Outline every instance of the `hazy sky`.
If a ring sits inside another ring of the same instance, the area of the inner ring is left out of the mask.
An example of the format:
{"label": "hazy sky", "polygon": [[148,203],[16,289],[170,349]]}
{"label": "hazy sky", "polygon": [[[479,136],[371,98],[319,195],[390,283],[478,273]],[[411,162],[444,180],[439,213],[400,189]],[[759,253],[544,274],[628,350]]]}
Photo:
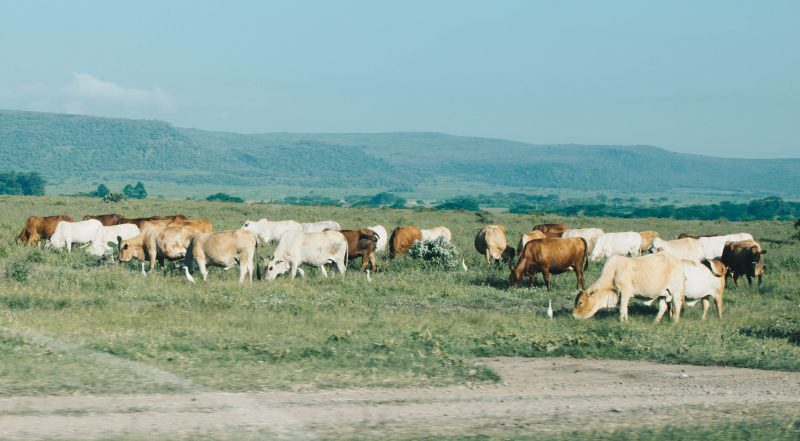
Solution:
{"label": "hazy sky", "polygon": [[250,133],[282,131],[347,132],[436,131],[460,135],[495,137],[536,143],[647,144],[682,152],[739,157],[800,157],[800,1],[429,1],[380,2],[376,1],[129,1],[25,1],[0,1],[0,108],[167,120],[177,126]]}

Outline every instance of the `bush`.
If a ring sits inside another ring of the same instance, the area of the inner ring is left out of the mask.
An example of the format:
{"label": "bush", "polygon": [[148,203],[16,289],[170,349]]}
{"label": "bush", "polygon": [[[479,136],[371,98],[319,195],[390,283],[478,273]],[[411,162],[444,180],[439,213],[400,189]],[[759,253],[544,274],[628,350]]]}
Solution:
{"label": "bush", "polygon": [[417,240],[410,248],[407,255],[413,258],[424,260],[428,264],[448,268],[454,268],[457,264],[457,252],[455,246],[451,243],[447,241],[442,237],[432,240]]}
{"label": "bush", "polygon": [[115,193],[111,192],[106,194],[103,198],[103,202],[109,203],[118,202],[122,201],[126,199],[125,195],[121,193]]}
{"label": "bush", "polygon": [[220,192],[206,197],[206,201],[216,201],[229,202],[242,203],[245,201],[241,198],[229,195],[225,193]]}

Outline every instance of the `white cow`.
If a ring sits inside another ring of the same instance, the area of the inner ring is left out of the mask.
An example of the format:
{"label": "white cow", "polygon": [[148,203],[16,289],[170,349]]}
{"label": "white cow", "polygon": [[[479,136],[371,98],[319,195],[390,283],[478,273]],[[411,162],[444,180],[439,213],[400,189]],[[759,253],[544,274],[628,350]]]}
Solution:
{"label": "white cow", "polygon": [[327,221],[323,221],[308,223],[302,223],[301,226],[303,232],[321,232],[326,229],[333,230],[340,230],[342,229],[339,223],[334,221],[329,220]]}
{"label": "white cow", "polygon": [[597,228],[580,228],[578,229],[571,229],[566,231],[562,234],[562,238],[579,237],[583,238],[587,244],[587,252],[591,253],[594,247],[598,237],[604,233],[603,229]]}
{"label": "white cow", "polygon": [[269,221],[265,218],[255,221],[246,220],[241,228],[242,229],[256,233],[266,244],[273,240],[278,241],[284,233],[292,231],[298,232],[302,230],[301,224],[293,220],[275,221]]}
{"label": "white cow", "polygon": [[136,236],[141,232],[135,224],[120,224],[111,226],[101,226],[97,231],[87,251],[90,254],[100,256],[113,249],[107,245],[109,242],[114,244],[118,243],[118,236],[123,240],[127,240]]}
{"label": "white cow", "polygon": [[730,234],[721,236],[701,237],[698,239],[703,246],[704,254],[704,258],[709,259],[707,260],[717,259],[721,257],[726,242],[734,242],[744,240],[753,240],[753,236],[748,233],[738,233],[734,234]]}
{"label": "white cow", "polygon": [[650,250],[652,252],[658,252],[663,251],[671,254],[680,259],[696,260],[697,261],[703,259],[704,253],[703,246],[698,239],[690,238],[686,238],[674,240],[664,240],[660,238],[654,238]]}
{"label": "white cow", "polygon": [[447,227],[441,226],[428,229],[421,229],[422,240],[427,241],[435,240],[439,237],[443,237],[447,242],[451,242],[452,235],[450,230]]}
{"label": "white cow", "polygon": [[346,268],[346,260],[348,248],[348,243],[344,236],[337,231],[326,231],[322,232],[288,232],[282,236],[276,249],[273,257],[265,262],[267,274],[267,280],[273,280],[279,275],[291,269],[291,275],[293,280],[298,270],[304,278],[304,272],[300,265],[304,263],[319,267],[323,276],[328,277],[324,265],[331,262],[335,263],[339,272],[344,275]]}
{"label": "white cow", "polygon": [[59,249],[66,248],[70,252],[73,243],[88,243],[93,240],[99,228],[102,227],[102,223],[94,219],[84,221],[72,222],[62,221],[58,223],[56,228],[48,243],[48,247],[54,247]]}
{"label": "white cow", "polygon": [[718,260],[703,260],[702,263],[692,260],[682,260],[685,278],[684,293],[686,304],[691,307],[702,299],[703,305],[703,311],[701,320],[705,320],[710,304],[709,298],[714,299],[718,312],[719,318],[722,318],[723,294],[725,287],[726,273],[727,267]]}
{"label": "white cow", "polygon": [[380,252],[384,251],[387,244],[388,239],[388,235],[386,229],[381,225],[372,226],[367,228],[373,231],[378,235],[378,240],[376,244],[375,252]]}
{"label": "white cow", "polygon": [[605,259],[614,255],[631,256],[639,256],[640,252],[641,236],[636,232],[616,232],[612,233],[605,233],[598,236],[589,258],[593,263]]}

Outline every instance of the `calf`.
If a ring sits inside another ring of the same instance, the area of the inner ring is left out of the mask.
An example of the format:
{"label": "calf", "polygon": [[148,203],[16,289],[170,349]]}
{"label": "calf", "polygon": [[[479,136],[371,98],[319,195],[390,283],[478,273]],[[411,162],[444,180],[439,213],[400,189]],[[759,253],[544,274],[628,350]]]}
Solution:
{"label": "calf", "polygon": [[520,255],[516,267],[510,262],[510,284],[515,287],[519,286],[524,276],[529,276],[533,287],[536,273],[541,272],[548,290],[551,291],[550,274],[559,274],[574,268],[577,279],[576,284],[578,288],[585,288],[583,272],[586,268],[587,243],[583,238],[560,238],[554,239],[546,238],[528,242]]}

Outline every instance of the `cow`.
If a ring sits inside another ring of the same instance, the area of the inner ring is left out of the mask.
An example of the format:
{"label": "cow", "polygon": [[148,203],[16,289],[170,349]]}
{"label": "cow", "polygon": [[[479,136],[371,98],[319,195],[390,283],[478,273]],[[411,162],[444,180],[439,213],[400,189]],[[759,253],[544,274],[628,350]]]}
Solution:
{"label": "cow", "polygon": [[597,237],[595,245],[590,254],[589,259],[593,262],[597,262],[615,255],[626,255],[637,256],[640,254],[641,238],[637,232],[617,232],[613,233],[605,233]]}
{"label": "cow", "polygon": [[667,300],[671,301],[674,313],[673,320],[678,323],[683,299],[685,278],[682,261],[668,253],[658,253],[637,257],[629,257],[618,255],[611,256],[604,265],[601,275],[587,290],[579,291],[576,297],[573,313],[574,318],[590,318],[600,309],[619,306],[621,321],[628,321],[628,305],[631,298],[638,296],[659,301],[659,310],[655,320],[656,324],[660,321],[667,309]]}
{"label": "cow", "polygon": [[529,276],[531,281],[531,288],[534,284],[535,274],[541,272],[548,290],[551,291],[550,274],[559,274],[574,268],[577,278],[576,287],[585,289],[583,272],[586,268],[587,244],[583,238],[546,238],[528,242],[520,253],[516,267],[510,262],[510,284],[515,287],[519,286],[524,276]]}
{"label": "cow", "polygon": [[702,299],[703,305],[703,311],[701,319],[705,321],[710,304],[709,299],[713,299],[715,302],[719,318],[722,319],[723,294],[725,287],[725,283],[727,267],[719,260],[704,260],[701,262],[683,259],[682,262],[685,278],[684,291],[684,295],[687,306],[692,306]]}
{"label": "cow", "polygon": [[303,232],[321,232],[326,229],[335,230],[341,230],[341,226],[338,222],[327,220],[328,221],[323,221],[308,223],[301,223],[301,227]]}
{"label": "cow", "polygon": [[549,224],[540,224],[535,226],[532,230],[536,230],[541,231],[549,238],[558,238],[562,237],[563,233],[571,229],[562,223],[551,223]]}
{"label": "cow", "polygon": [[677,238],[677,239],[681,239],[688,238],[698,239],[701,237],[711,237],[722,236],[722,234],[718,234],[698,235],[690,235],[685,233],[681,233]]}
{"label": "cow", "polygon": [[698,239],[703,246],[704,252],[704,257],[709,260],[717,259],[721,257],[723,252],[724,247],[727,242],[733,242],[747,240],[751,240],[754,238],[748,233],[739,233],[735,234],[729,234],[720,236],[706,237],[701,237]]}
{"label": "cow", "polygon": [[138,235],[140,232],[139,228],[134,224],[118,224],[120,225],[101,226],[92,240],[91,244],[87,250],[89,254],[101,256],[112,249],[108,246],[108,242],[117,243],[117,237],[120,237],[124,240],[130,239]]}
{"label": "cow", "polygon": [[682,239],[670,240],[664,240],[660,238],[653,239],[650,249],[651,252],[666,252],[671,254],[680,259],[684,259],[700,261],[704,258],[704,254],[703,247],[699,240],[693,238],[687,237]]}
{"label": "cow", "polygon": [[208,278],[207,265],[220,267],[226,270],[238,264],[240,269],[239,283],[243,283],[245,278],[249,273],[249,279],[252,283],[254,266],[254,259],[257,248],[258,236],[250,231],[240,229],[236,230],[230,230],[213,233],[196,233],[192,235],[184,259],[183,269],[188,280],[195,283],[190,273],[196,264],[205,282]]}
{"label": "cow", "polygon": [[452,236],[451,231],[447,227],[441,226],[439,227],[435,227],[428,229],[421,229],[422,240],[431,241],[436,239],[442,236],[447,242],[451,242]]}
{"label": "cow", "polygon": [[101,222],[103,226],[110,226],[119,224],[123,217],[122,215],[118,214],[106,214],[102,215],[88,215],[84,216],[82,220],[88,220],[93,219],[97,220]]}
{"label": "cow", "polygon": [[278,241],[284,233],[292,231],[295,232],[299,232],[303,231],[300,223],[293,220],[275,221],[269,221],[265,218],[255,221],[246,220],[241,228],[242,229],[256,233],[265,243],[269,243],[271,241]]}
{"label": "cow", "polygon": [[63,221],[59,222],[48,243],[47,247],[53,247],[58,249],[65,248],[70,252],[73,243],[78,243],[82,244],[91,242],[95,237],[97,232],[102,226],[99,220],[91,219],[90,220],[75,222],[69,222]]}
{"label": "cow", "polygon": [[163,267],[164,259],[175,260],[184,258],[192,235],[199,231],[189,226],[174,226],[162,228],[151,225],[145,227],[139,235],[127,240],[117,237],[119,253],[118,260],[122,262],[129,261],[133,258],[150,261],[150,272],[155,268],[156,259]]}
{"label": "cow", "polygon": [[474,242],[475,247],[479,254],[485,255],[488,264],[493,261],[497,262],[501,260],[505,261],[509,261],[513,259],[515,254],[514,248],[508,246],[506,238],[505,229],[504,225],[485,225],[476,236]]}
{"label": "cow", "polygon": [[367,228],[373,231],[378,235],[378,239],[375,250],[377,252],[383,252],[386,247],[388,239],[388,235],[386,229],[381,225],[376,225]]}
{"label": "cow", "polygon": [[44,217],[30,216],[27,220],[20,234],[16,237],[15,241],[27,245],[36,242],[37,246],[41,246],[41,241],[50,238],[55,231],[58,224],[60,221],[73,222],[72,218],[66,215],[57,215]]}
{"label": "cow", "polygon": [[370,229],[364,228],[359,229],[341,230],[324,230],[327,231],[337,231],[345,237],[348,245],[347,259],[350,260],[358,257],[362,258],[361,272],[365,270],[369,264],[373,273],[376,268],[375,254],[376,245],[379,238],[376,232]]}
{"label": "cow", "polygon": [[757,276],[759,285],[761,285],[764,266],[764,256],[765,252],[755,240],[743,240],[741,241],[729,242],[725,244],[722,254],[721,260],[729,269],[735,285],[738,286],[738,279],[741,275],[745,275],[748,281],[748,285],[752,287],[752,278]]}
{"label": "cow", "polygon": [[179,214],[168,216],[153,216],[145,218],[123,218],[119,220],[118,224],[127,223],[131,223],[136,225],[141,229],[143,229],[143,223],[150,221],[187,221],[190,219],[186,216]]}
{"label": "cow", "polygon": [[415,226],[401,226],[394,229],[389,239],[389,257],[394,258],[407,253],[408,250],[416,240],[422,240],[422,234],[420,229]]}
{"label": "cow", "polygon": [[273,256],[265,262],[267,280],[273,280],[279,275],[291,270],[291,276],[293,280],[298,270],[303,278],[304,272],[300,265],[304,263],[319,267],[323,276],[327,278],[327,272],[324,265],[330,262],[335,263],[339,272],[344,275],[346,270],[346,263],[348,247],[347,241],[343,235],[337,231],[325,231],[323,232],[288,232],[282,236],[276,248]]}
{"label": "cow", "polygon": [[594,248],[597,239],[600,235],[605,234],[603,230],[599,228],[581,228],[577,229],[570,229],[562,233],[562,238],[576,237],[580,237],[586,240],[588,248],[588,252],[591,253]]}
{"label": "cow", "polygon": [[639,232],[641,239],[640,250],[640,254],[650,249],[652,245],[653,240],[659,237],[659,233],[651,230]]}
{"label": "cow", "polygon": [[531,232],[522,234],[520,240],[518,244],[517,250],[520,254],[527,243],[532,240],[543,239],[547,237],[544,233],[539,230],[532,230]]}
{"label": "cow", "polygon": [[187,227],[192,228],[201,233],[213,233],[213,227],[211,223],[207,220],[203,219],[195,219],[193,220],[175,220],[171,221],[166,224],[167,227]]}

